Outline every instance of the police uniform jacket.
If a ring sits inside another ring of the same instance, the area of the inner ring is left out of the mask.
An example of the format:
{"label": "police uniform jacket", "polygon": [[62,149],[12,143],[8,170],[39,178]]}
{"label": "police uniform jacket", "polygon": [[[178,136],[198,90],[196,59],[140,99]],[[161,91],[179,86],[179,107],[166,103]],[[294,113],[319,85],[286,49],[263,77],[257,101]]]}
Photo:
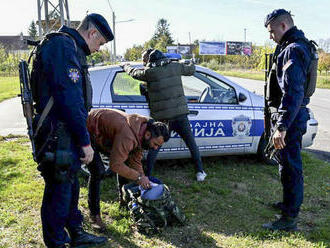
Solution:
{"label": "police uniform jacket", "polygon": [[112,109],[95,109],[90,112],[87,121],[87,126],[93,141],[100,150],[104,153],[109,154],[110,167],[112,171],[127,179],[136,180],[140,175],[144,175],[141,160],[142,160],[143,152],[141,144],[146,130],[148,118],[137,114],[127,114],[121,111]]}
{"label": "police uniform jacket", "polygon": [[195,66],[193,64],[187,65],[176,62],[173,62],[158,66],[147,65],[145,69],[139,69],[128,66],[130,65],[125,65],[124,70],[131,76],[136,79],[147,82],[147,90],[148,90],[150,113],[151,117],[158,121],[169,120],[176,118],[176,117],[188,114],[189,112],[182,84],[181,75],[189,76],[194,74],[195,70]]}
{"label": "police uniform jacket", "polygon": [[89,134],[86,126],[86,122],[88,113],[87,110],[91,105],[91,91],[90,82],[87,74],[86,57],[90,52],[88,45],[80,34],[74,29],[62,26],[59,31],[68,35],[53,35],[42,47],[40,53],[42,64],[40,70],[40,77],[41,85],[37,86],[40,90],[39,95],[40,100],[36,107],[37,112],[40,114],[46,105],[51,95],[54,99],[54,103],[49,115],[53,121],[60,121],[66,124],[69,131],[72,135],[75,144],[80,147],[90,144]]}
{"label": "police uniform jacket", "polygon": [[[311,62],[311,54],[303,32],[295,27],[293,27],[285,33],[281,40],[279,49],[278,50],[276,74],[279,87],[280,87],[282,95],[277,97],[281,97],[281,101],[278,110],[280,115],[276,125],[285,129],[291,128],[290,127],[296,118],[300,118],[299,113],[300,109],[308,104],[310,100],[304,96],[305,86],[307,79],[308,68]],[[308,121],[307,120],[300,120],[302,121]]]}

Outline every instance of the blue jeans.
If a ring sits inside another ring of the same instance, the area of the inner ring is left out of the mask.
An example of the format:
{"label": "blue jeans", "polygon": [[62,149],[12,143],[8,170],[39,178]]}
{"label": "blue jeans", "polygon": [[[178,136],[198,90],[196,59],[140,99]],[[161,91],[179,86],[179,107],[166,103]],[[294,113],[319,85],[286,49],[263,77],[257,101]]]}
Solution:
{"label": "blue jeans", "polygon": [[[198,147],[196,144],[195,139],[191,130],[190,123],[188,119],[187,115],[183,115],[171,120],[169,120],[169,132],[174,131],[179,134],[182,139],[183,139],[191,154],[192,159],[195,165],[195,171],[197,172],[201,172],[203,171],[203,167],[201,158]],[[160,148],[156,150],[149,150],[147,157],[147,163],[146,176],[151,176],[151,173],[153,168]]]}

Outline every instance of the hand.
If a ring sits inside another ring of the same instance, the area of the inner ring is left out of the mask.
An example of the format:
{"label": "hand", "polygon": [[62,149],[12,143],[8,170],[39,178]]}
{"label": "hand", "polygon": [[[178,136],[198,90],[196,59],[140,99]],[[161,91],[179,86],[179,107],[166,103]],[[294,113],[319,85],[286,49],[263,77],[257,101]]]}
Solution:
{"label": "hand", "polygon": [[282,149],[286,146],[285,141],[286,131],[280,131],[276,130],[273,136],[273,141],[275,149]]}
{"label": "hand", "polygon": [[85,156],[79,159],[83,162],[83,163],[88,164],[93,160],[94,152],[93,147],[92,149],[91,145],[87,145],[87,146],[82,147],[82,150]]}
{"label": "hand", "polygon": [[147,189],[151,188],[151,185],[148,177],[144,176],[142,176],[140,180],[139,179],[138,183],[142,188]]}

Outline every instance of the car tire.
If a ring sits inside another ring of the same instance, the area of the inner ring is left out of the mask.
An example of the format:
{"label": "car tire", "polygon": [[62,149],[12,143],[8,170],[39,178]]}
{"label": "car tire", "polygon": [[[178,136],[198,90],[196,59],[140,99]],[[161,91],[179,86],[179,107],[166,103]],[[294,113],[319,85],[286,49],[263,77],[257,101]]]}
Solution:
{"label": "car tire", "polygon": [[267,144],[267,142],[263,134],[260,139],[258,147],[258,151],[257,154],[259,159],[265,163],[269,165],[278,165],[276,161],[272,159],[270,159],[266,156],[264,151]]}

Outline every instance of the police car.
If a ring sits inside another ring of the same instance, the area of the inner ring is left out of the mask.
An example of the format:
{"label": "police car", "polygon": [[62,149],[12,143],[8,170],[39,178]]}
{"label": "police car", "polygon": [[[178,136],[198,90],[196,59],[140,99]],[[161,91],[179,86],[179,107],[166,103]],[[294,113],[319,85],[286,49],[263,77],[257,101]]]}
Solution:
{"label": "police car", "polygon": [[[189,118],[194,135],[202,156],[211,156],[241,154],[262,154],[265,143],[262,137],[264,130],[264,101],[263,97],[255,94],[242,87],[221,75],[209,69],[196,65],[196,71],[193,76],[182,76],[183,85],[189,108]],[[144,96],[140,94],[139,89],[140,81],[134,79],[124,72],[120,66],[103,66],[89,69],[93,90],[93,108],[105,108],[118,109],[130,114],[137,113],[142,115],[149,116],[149,110],[148,105]],[[169,141],[163,145],[158,156],[159,159],[168,159],[185,158],[190,157],[189,151],[182,139],[176,133],[172,133]],[[310,116],[307,132],[303,137],[303,148],[312,145],[317,132],[317,127],[318,123],[314,118],[313,114],[310,110]],[[138,68],[142,66],[141,64],[134,64]]]}

